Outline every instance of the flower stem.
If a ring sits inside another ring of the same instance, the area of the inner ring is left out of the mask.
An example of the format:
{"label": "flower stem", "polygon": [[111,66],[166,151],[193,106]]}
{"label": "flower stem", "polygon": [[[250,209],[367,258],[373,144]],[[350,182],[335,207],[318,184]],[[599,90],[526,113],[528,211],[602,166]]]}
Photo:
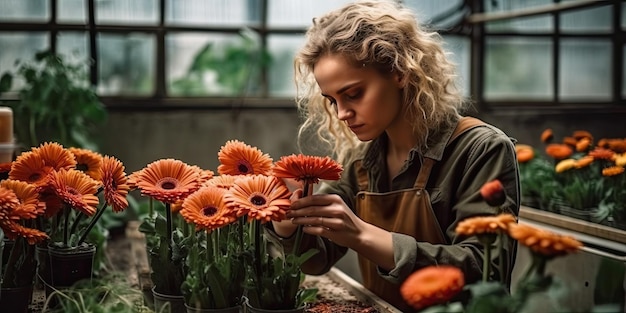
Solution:
{"label": "flower stem", "polygon": [[[92,219],[80,238],[77,244],[79,247],[81,244],[87,237],[92,228],[93,228],[105,211],[106,209],[107,203],[105,202]],[[82,216],[84,214],[80,214],[77,218],[77,219]]]}
{"label": "flower stem", "polygon": [[63,240],[64,246],[67,246],[68,245],[69,237],[69,229],[68,231],[69,225],[69,216],[71,212],[69,207],[65,206],[64,209],[64,229]]}
{"label": "flower stem", "polygon": [[170,207],[170,203],[165,203],[166,223],[166,233],[168,237],[168,247],[169,245],[168,254],[168,259],[171,260],[172,254],[172,237],[173,239],[172,230],[172,216]]}
{"label": "flower stem", "polygon": [[483,282],[487,282],[489,277],[491,258],[491,251],[490,246],[487,246],[484,253],[483,267],[482,280]]}
{"label": "flower stem", "polygon": [[498,232],[498,245],[499,253],[498,257],[499,265],[499,271],[500,279],[501,283],[505,284],[506,282],[506,278],[504,264],[505,253],[504,250],[504,244],[503,242],[505,238],[502,232]]}
{"label": "flower stem", "polygon": [[[298,225],[297,228],[296,232],[296,236],[294,245],[293,252],[296,256],[300,256],[300,247],[303,235],[302,225]],[[309,186],[309,182],[305,180],[305,181],[302,194],[302,198],[307,197],[308,195]]]}

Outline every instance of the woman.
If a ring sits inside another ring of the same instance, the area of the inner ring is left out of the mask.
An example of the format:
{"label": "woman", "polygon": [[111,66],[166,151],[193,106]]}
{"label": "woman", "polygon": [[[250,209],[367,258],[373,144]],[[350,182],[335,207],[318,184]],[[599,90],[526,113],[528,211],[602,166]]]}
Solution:
{"label": "woman", "polygon": [[[429,265],[450,264],[463,269],[467,283],[481,278],[483,247],[475,237],[462,237],[455,234],[456,224],[468,217],[506,212],[517,215],[519,208],[519,181],[514,142],[499,129],[475,119],[462,118],[463,99],[454,87],[454,66],[447,60],[438,35],[421,29],[410,11],[392,2],[354,2],[316,19],[307,33],[306,42],[295,59],[296,77],[300,91],[299,107],[306,115],[300,134],[314,133],[331,146],[344,168],[341,180],[323,185],[316,194],[298,199],[302,190],[296,190],[287,221],[273,223],[271,231],[286,249],[292,249],[296,227],[301,224],[305,233],[302,243],[303,251],[313,247],[321,251],[302,267],[306,274],[325,274],[350,248],[357,252],[364,285],[385,300],[403,310],[409,310],[398,291],[403,280],[415,270]],[[507,200],[501,208],[489,207],[479,195],[482,184],[498,178],[506,190]],[[515,251],[515,243],[509,240],[505,245],[509,262],[502,273],[494,272],[493,279],[509,278]]]}

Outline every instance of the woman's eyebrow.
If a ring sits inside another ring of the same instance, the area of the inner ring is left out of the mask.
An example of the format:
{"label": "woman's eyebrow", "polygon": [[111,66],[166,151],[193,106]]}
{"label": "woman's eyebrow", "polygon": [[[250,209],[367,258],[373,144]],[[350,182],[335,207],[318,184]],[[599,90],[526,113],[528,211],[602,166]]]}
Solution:
{"label": "woman's eyebrow", "polygon": [[[338,94],[340,94],[344,92],[354,86],[360,83],[360,81],[356,82],[350,83],[347,85],[346,85],[338,90],[337,93]],[[320,94],[325,97],[329,97],[329,96],[323,93]]]}

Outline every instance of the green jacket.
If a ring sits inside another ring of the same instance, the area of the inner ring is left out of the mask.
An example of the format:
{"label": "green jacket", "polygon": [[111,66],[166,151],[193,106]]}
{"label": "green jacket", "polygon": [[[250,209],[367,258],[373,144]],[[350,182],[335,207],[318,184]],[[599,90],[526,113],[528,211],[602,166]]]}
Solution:
{"label": "green jacket", "polygon": [[[464,237],[456,235],[455,228],[460,221],[473,216],[498,214],[498,208],[491,207],[485,203],[480,194],[480,189],[484,183],[498,178],[503,185],[508,198],[502,207],[505,212],[518,216],[520,200],[520,190],[518,166],[514,144],[515,140],[510,138],[494,126],[488,124],[470,129],[448,145],[446,144],[455,127],[448,128],[431,136],[430,142],[435,142],[422,152],[415,148],[411,151],[407,162],[389,186],[388,174],[385,159],[386,134],[368,144],[366,149],[355,156],[349,164],[344,164],[344,171],[339,181],[323,183],[317,192],[337,194],[354,210],[355,196],[359,190],[354,167],[354,161],[362,159],[363,166],[368,173],[370,192],[385,192],[413,187],[424,156],[438,161],[433,168],[427,186],[434,211],[448,244],[438,245],[416,241],[412,236],[396,233],[392,233],[395,263],[396,267],[387,273],[379,270],[379,274],[389,281],[399,284],[415,271],[426,266],[438,264],[449,264],[460,268],[464,271],[466,284],[481,279],[483,247],[476,237]],[[335,244],[326,239],[305,234],[302,243],[303,250],[314,248],[321,250],[303,266],[303,272],[314,275],[326,273],[346,252],[347,248]],[[504,244],[507,257],[505,277],[509,283],[516,250],[516,242],[507,238]],[[279,238],[270,230],[271,237],[281,242],[286,251],[292,250],[294,238]],[[493,250],[492,257],[493,268],[497,269],[499,253]],[[496,272],[494,279],[499,279],[500,274]]]}

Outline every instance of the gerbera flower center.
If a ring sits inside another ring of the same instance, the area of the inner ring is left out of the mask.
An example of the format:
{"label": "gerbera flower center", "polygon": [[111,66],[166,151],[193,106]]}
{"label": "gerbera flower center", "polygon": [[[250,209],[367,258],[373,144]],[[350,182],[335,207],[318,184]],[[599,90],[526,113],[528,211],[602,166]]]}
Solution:
{"label": "gerbera flower center", "polygon": [[66,187],[66,192],[72,195],[81,195],[81,193],[77,190],[75,188],[69,187],[67,189]]}
{"label": "gerbera flower center", "polygon": [[28,178],[29,183],[30,182],[34,182],[39,180],[41,178],[41,174],[39,173],[35,173],[31,174]]}
{"label": "gerbera flower center", "polygon": [[76,168],[77,170],[85,172],[89,170],[89,168],[87,164],[78,163],[76,166]]}
{"label": "gerbera flower center", "polygon": [[260,206],[266,204],[267,201],[266,201],[265,197],[258,195],[254,195],[250,200],[251,203],[255,205]]}
{"label": "gerbera flower center", "polygon": [[166,190],[170,190],[175,189],[177,185],[177,181],[174,179],[170,177],[169,177],[161,180],[158,185],[161,188]]}
{"label": "gerbera flower center", "polygon": [[209,207],[205,207],[202,209],[202,213],[206,216],[213,216],[216,212],[217,214],[218,209],[214,206],[207,206]]}
{"label": "gerbera flower center", "polygon": [[246,160],[240,160],[238,163],[237,168],[240,173],[245,174],[249,173],[251,171],[252,167],[250,163]]}

